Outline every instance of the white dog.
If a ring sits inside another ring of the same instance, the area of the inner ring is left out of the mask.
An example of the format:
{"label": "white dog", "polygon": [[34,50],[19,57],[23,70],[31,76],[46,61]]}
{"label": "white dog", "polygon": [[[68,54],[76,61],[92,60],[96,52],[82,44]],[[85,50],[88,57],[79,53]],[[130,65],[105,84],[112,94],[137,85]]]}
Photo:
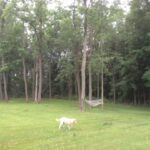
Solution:
{"label": "white dog", "polygon": [[76,123],[77,123],[77,120],[74,118],[69,118],[63,117],[59,119],[57,119],[55,120],[59,122],[59,129],[62,129],[60,128],[66,125],[68,128],[70,130],[72,126]]}

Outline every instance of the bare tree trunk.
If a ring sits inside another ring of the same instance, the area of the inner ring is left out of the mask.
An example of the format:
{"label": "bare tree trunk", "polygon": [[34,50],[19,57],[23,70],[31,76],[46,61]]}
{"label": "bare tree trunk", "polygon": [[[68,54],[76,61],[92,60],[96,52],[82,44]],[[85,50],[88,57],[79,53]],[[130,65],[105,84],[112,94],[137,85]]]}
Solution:
{"label": "bare tree trunk", "polygon": [[77,90],[79,103],[80,103],[81,95],[81,82],[80,69],[81,69],[80,62],[80,55],[81,57],[80,53],[79,48],[77,48],[74,53],[75,57],[74,55],[75,67],[75,77],[77,85]]}
{"label": "bare tree trunk", "polygon": [[84,111],[84,107],[85,93],[85,84],[86,78],[85,73],[86,65],[86,61],[87,53],[85,53],[89,50],[88,49],[87,43],[88,45],[87,40],[87,34],[84,39],[83,48],[83,55],[82,59],[81,72],[81,93],[80,106],[80,110],[83,111]]}
{"label": "bare tree trunk", "polygon": [[28,100],[28,89],[27,78],[26,69],[25,60],[23,56],[22,60],[23,66],[23,74],[24,80],[25,92],[25,96],[27,102]]}
{"label": "bare tree trunk", "polygon": [[91,65],[90,61],[88,66],[89,76],[89,100],[92,100],[92,76],[91,69]]}
{"label": "bare tree trunk", "polygon": [[84,111],[84,107],[85,93],[85,86],[86,78],[85,74],[86,66],[87,53],[88,49],[88,41],[87,26],[87,0],[83,0],[84,6],[86,10],[84,16],[84,36],[83,45],[83,49],[82,54],[83,52],[82,56],[81,71],[81,91],[80,106],[80,110],[83,111]]}
{"label": "bare tree trunk", "polygon": [[101,53],[101,94],[102,104],[102,108],[104,104],[104,77],[103,66],[104,68],[103,59],[103,55],[102,57],[103,51],[103,44],[102,46],[103,42],[102,40],[101,43],[99,41],[99,46]]}
{"label": "bare tree trunk", "polygon": [[[2,78],[1,82],[2,80],[1,85],[4,84],[3,87],[4,85],[4,94],[0,96],[2,96],[5,100],[8,100],[7,85],[6,77],[6,73],[4,72],[3,71],[1,78]],[[5,20],[3,16],[2,18],[0,18],[1,25],[0,23],[1,27],[0,25],[0,32],[1,38],[3,38],[3,34],[4,36],[3,31],[5,24]],[[2,4],[1,9],[1,15],[2,15],[6,7],[8,2],[6,1],[2,1],[1,6]],[[4,58],[2,55],[2,61],[1,59],[2,63],[2,66],[6,65],[5,64]],[[1,91],[3,91],[2,89]]]}
{"label": "bare tree trunk", "polygon": [[80,102],[81,94],[81,86],[80,75],[79,70],[77,70],[76,75],[77,89],[79,100]]}
{"label": "bare tree trunk", "polygon": [[76,76],[74,74],[75,77],[75,79],[73,83],[74,88],[73,86],[74,94],[75,95],[77,96],[78,94],[78,89],[76,80]]}
{"label": "bare tree trunk", "polygon": [[41,101],[42,89],[42,57],[40,53],[39,60],[39,86],[38,97],[38,101]]}
{"label": "bare tree trunk", "polygon": [[3,95],[2,86],[2,74],[0,72],[0,99],[3,99]]}
{"label": "bare tree trunk", "polygon": [[39,65],[38,62],[38,58],[36,61],[35,75],[35,94],[34,101],[37,102],[38,102],[38,80],[39,76],[38,73],[39,75],[38,69]]}
{"label": "bare tree trunk", "polygon": [[5,72],[3,72],[3,76],[4,86],[4,99],[7,100],[8,100],[7,85],[6,76]]}
{"label": "bare tree trunk", "polygon": [[113,100],[115,104],[116,102],[116,90],[115,79],[115,75],[113,73],[113,80],[112,78],[113,82],[112,85],[113,83]]}
{"label": "bare tree trunk", "polygon": [[70,79],[68,81],[68,97],[70,98],[72,96],[73,88],[72,83],[73,85],[72,81],[72,77],[70,77]]}
{"label": "bare tree trunk", "polygon": [[100,78],[98,73],[97,78],[97,99],[99,99],[100,95],[100,90],[99,85],[100,87],[100,81],[99,77]]}
{"label": "bare tree trunk", "polygon": [[34,62],[34,66],[32,70],[32,98],[35,99],[35,76],[36,68],[36,64]]}
{"label": "bare tree trunk", "polygon": [[51,62],[50,60],[49,66],[48,70],[49,69],[48,71],[49,79],[49,97],[51,100],[52,96],[52,85],[51,72]]}
{"label": "bare tree trunk", "polygon": [[104,100],[104,83],[103,70],[103,66],[102,64],[101,75],[101,96],[102,102],[102,106],[103,108]]}
{"label": "bare tree trunk", "polygon": [[136,91],[137,90],[133,89],[134,101],[134,105],[137,105],[137,102]]}
{"label": "bare tree trunk", "polygon": [[[4,91],[4,99],[7,100],[8,100],[7,86],[7,84],[6,75],[4,71],[3,73],[3,77]],[[2,56],[2,66],[4,66],[5,62],[4,63],[4,58]]]}
{"label": "bare tree trunk", "polygon": [[[80,68],[79,70],[80,66],[80,59],[79,50],[78,43],[77,43],[74,49],[74,53],[75,57],[74,56],[75,59],[74,60],[76,69],[75,74],[76,81],[77,85],[77,90],[79,101],[80,103],[81,95],[81,87],[80,72]],[[76,16],[76,8],[75,4],[76,0],[74,0],[73,3],[73,18],[72,16],[73,20],[72,19],[73,22],[74,30],[76,30],[76,24],[75,20]]]}
{"label": "bare tree trunk", "polygon": [[[26,68],[25,59],[23,55],[22,59],[23,71],[24,84],[25,92],[25,96],[27,102],[28,100],[28,88],[27,77]],[[25,34],[24,36],[25,32],[22,37],[22,43],[25,51],[26,48],[25,39]],[[24,21],[23,22],[23,26],[25,30],[25,28]]]}

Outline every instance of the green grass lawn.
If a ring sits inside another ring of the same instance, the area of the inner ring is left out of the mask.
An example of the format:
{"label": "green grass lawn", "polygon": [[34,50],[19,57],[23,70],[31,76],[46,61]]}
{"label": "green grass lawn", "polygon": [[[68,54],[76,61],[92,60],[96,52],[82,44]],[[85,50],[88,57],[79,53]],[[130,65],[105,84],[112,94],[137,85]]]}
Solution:
{"label": "green grass lawn", "polygon": [[[79,111],[78,102],[74,101],[64,100],[54,100],[46,101],[40,104],[28,103],[23,102],[17,100],[6,103],[0,101],[0,150],[150,150],[150,109],[142,107],[143,108],[137,108],[130,106],[107,104],[105,105],[103,110],[99,108],[95,108],[82,113]],[[69,131],[65,128],[61,130],[58,130],[58,122],[56,122],[56,118],[62,117],[60,116],[72,117],[77,118],[78,122],[76,126]]]}

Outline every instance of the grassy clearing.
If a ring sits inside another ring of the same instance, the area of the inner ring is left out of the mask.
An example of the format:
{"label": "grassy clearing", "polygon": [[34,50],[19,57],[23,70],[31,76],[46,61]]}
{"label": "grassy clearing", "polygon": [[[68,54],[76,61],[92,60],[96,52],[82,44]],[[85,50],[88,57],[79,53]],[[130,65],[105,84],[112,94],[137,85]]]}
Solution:
{"label": "grassy clearing", "polygon": [[[147,108],[137,108],[130,106],[107,104],[105,105],[103,110],[97,108],[81,113],[78,107],[78,102],[74,101],[60,100],[55,100],[47,101],[41,104],[27,103],[14,100],[7,103],[0,102],[0,150],[150,150],[150,110]],[[58,130],[58,123],[54,120],[62,116],[73,117],[77,118],[78,123],[73,129],[69,131],[66,129]]]}

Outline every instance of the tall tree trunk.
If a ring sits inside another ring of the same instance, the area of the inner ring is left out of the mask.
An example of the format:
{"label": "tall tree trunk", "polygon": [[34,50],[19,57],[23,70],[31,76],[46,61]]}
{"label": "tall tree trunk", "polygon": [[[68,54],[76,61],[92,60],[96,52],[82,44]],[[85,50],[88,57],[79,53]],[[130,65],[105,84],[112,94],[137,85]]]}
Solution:
{"label": "tall tree trunk", "polygon": [[39,60],[39,86],[38,97],[38,101],[41,101],[42,91],[42,55],[40,53]]}
{"label": "tall tree trunk", "polygon": [[34,66],[32,70],[32,98],[35,99],[35,76],[36,72],[35,74],[36,70],[36,63],[34,63]]}
{"label": "tall tree trunk", "polygon": [[77,91],[78,97],[80,103],[81,93],[81,84],[80,71],[80,58],[79,49],[75,49],[77,50],[74,50],[74,55],[75,69],[75,77],[77,88],[76,87]]}
{"label": "tall tree trunk", "polygon": [[89,78],[89,100],[92,100],[92,76],[91,69],[91,65],[90,61],[88,66]]}
{"label": "tall tree trunk", "polygon": [[52,96],[52,85],[51,72],[51,62],[50,60],[49,67],[49,71],[48,69],[49,75],[49,97],[51,100]]}
{"label": "tall tree trunk", "polygon": [[102,40],[100,43],[99,41],[99,46],[101,54],[101,94],[102,104],[102,108],[104,104],[104,71],[103,73],[104,69],[103,56],[102,57],[103,53],[103,44],[102,46],[103,42]]}
{"label": "tall tree trunk", "polygon": [[25,58],[23,56],[22,60],[23,66],[23,74],[24,80],[25,92],[25,96],[27,102],[28,100],[28,90],[27,77],[26,71]]}
{"label": "tall tree trunk", "polygon": [[113,79],[112,77],[113,83],[112,82],[113,86],[113,100],[115,104],[116,102],[116,90],[115,77],[114,72],[113,74]]}
{"label": "tall tree trunk", "polygon": [[[4,99],[7,100],[8,100],[7,86],[6,74],[7,73],[3,72],[3,77],[4,91]],[[2,59],[2,66],[6,65],[5,64],[3,56]]]}
{"label": "tall tree trunk", "polygon": [[[2,78],[1,82],[2,80],[1,85],[1,92],[3,91],[2,88],[2,83],[4,87],[4,94],[2,95],[1,93],[1,98],[2,97],[6,100],[8,100],[7,86],[6,75],[4,71],[2,74]],[[3,32],[5,21],[6,20],[2,17],[0,20],[1,24],[0,29],[0,34],[3,39],[3,34],[4,36]],[[2,9],[1,14],[3,14],[3,12],[6,6],[7,2],[3,1],[2,4]],[[3,67],[5,65],[4,56],[2,56],[1,63]]]}
{"label": "tall tree trunk", "polygon": [[83,111],[84,111],[84,107],[85,93],[85,87],[86,75],[85,77],[86,65],[87,54],[88,48],[88,41],[87,26],[87,0],[83,0],[84,5],[85,9],[84,20],[84,33],[83,48],[82,56],[81,71],[81,91],[80,106],[80,110]]}
{"label": "tall tree trunk", "polygon": [[37,104],[38,100],[38,83],[39,73],[39,69],[38,71],[39,66],[38,59],[36,61],[35,76],[35,95],[34,100]]}
{"label": "tall tree trunk", "polygon": [[[80,70],[80,48],[79,43],[76,43],[74,49],[74,55],[75,69],[75,75],[77,86],[77,92],[79,101],[80,103],[81,97],[81,85]],[[73,22],[73,26],[75,31],[77,27],[76,26],[76,5],[75,7],[76,0],[74,0],[73,3],[73,10],[72,8],[73,12],[72,16],[73,15],[72,17],[74,19],[72,20]]]}
{"label": "tall tree trunk", "polygon": [[72,77],[70,77],[70,79],[68,81],[68,97],[70,98],[72,96],[73,88],[72,83],[73,85],[72,81]]}
{"label": "tall tree trunk", "polygon": [[134,105],[137,105],[137,101],[136,90],[134,88],[133,91],[134,101]]}
{"label": "tall tree trunk", "polygon": [[3,77],[4,87],[4,99],[7,100],[8,100],[7,85],[6,75],[4,71],[3,73]]}
{"label": "tall tree trunk", "polygon": [[76,76],[75,74],[76,77],[77,87],[78,96],[80,102],[81,94],[81,84],[80,75],[79,68],[76,72]]}
{"label": "tall tree trunk", "polygon": [[97,78],[97,99],[99,99],[100,95],[100,78],[98,73]]}
{"label": "tall tree trunk", "polygon": [[[25,92],[25,96],[27,102],[28,100],[28,86],[27,79],[26,68],[25,59],[23,55],[22,59],[23,71],[24,84]],[[22,37],[22,44],[24,48],[24,52],[26,50],[25,37],[25,31]],[[25,28],[24,21],[23,22],[23,26],[25,30]]]}
{"label": "tall tree trunk", "polygon": [[103,65],[102,63],[101,74],[101,96],[102,102],[102,106],[103,108],[104,100],[104,80],[103,69]]}
{"label": "tall tree trunk", "polygon": [[84,107],[85,93],[85,84],[86,78],[85,73],[86,65],[86,61],[87,53],[86,53],[88,49],[88,48],[87,44],[88,46],[87,39],[87,34],[84,39],[83,48],[83,55],[82,59],[81,72],[81,93],[80,106],[80,110],[83,111],[84,111]]}
{"label": "tall tree trunk", "polygon": [[2,84],[2,74],[0,72],[0,99],[3,99],[3,95]]}

